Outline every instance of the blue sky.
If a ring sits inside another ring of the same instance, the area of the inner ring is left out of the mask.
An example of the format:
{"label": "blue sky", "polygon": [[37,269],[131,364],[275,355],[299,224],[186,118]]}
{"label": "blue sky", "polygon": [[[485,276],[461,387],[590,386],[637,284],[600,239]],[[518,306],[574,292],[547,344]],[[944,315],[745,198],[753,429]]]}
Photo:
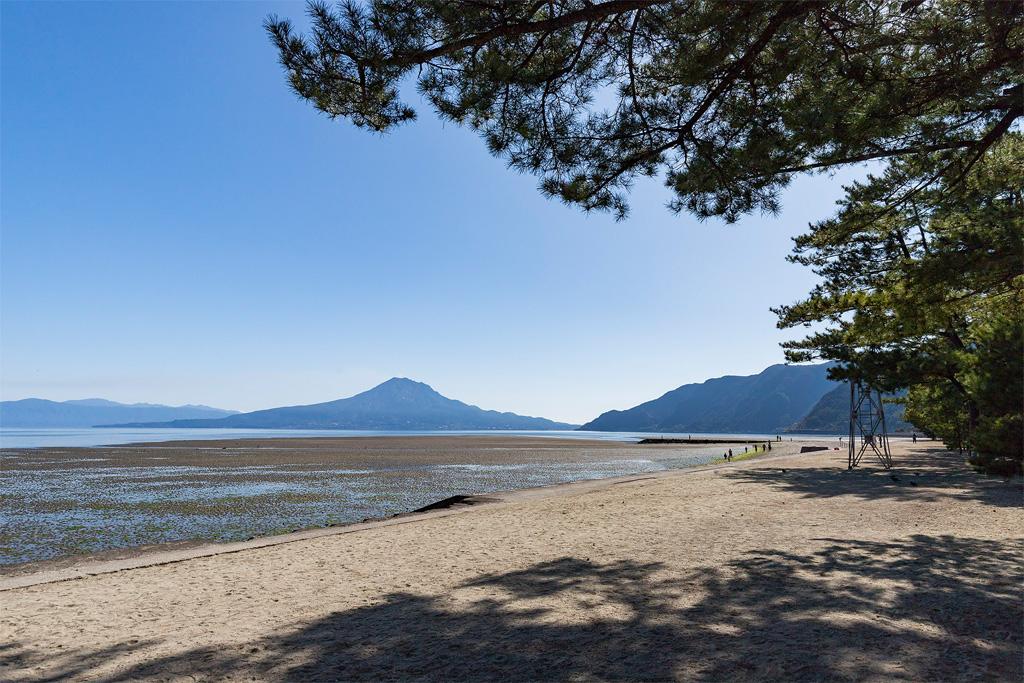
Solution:
{"label": "blue sky", "polygon": [[96,396],[117,400],[207,404],[244,410],[328,400],[356,393],[392,376],[415,377],[452,397],[491,408],[580,422],[654,397],[675,386],[725,374],[751,374],[783,359],[778,343],[794,333],[776,330],[769,306],[794,301],[814,284],[812,273],[784,261],[794,235],[831,212],[846,176],[800,178],[786,194],[780,217],[750,216],[734,226],[672,214],[663,207],[669,195],[657,182],[636,188],[629,220],[617,223],[605,214],[585,214],[539,196],[535,178],[511,171],[469,131],[441,123],[422,105],[419,120],[383,138],[320,115],[290,92],[260,24],[269,12],[303,21],[302,3],[2,3],[2,8],[0,183],[0,394],[4,400],[35,396],[58,400]]}

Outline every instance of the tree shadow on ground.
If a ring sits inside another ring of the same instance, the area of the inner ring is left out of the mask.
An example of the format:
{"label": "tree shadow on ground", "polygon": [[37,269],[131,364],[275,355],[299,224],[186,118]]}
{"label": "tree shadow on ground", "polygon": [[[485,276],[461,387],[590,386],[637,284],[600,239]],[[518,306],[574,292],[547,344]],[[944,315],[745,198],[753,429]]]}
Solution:
{"label": "tree shadow on ground", "polygon": [[[133,640],[89,652],[80,652],[60,650],[44,653],[15,641],[0,643],[0,680],[29,680],[41,683],[73,680],[92,677],[94,670],[108,661],[144,648],[156,642]],[[8,679],[5,672],[18,672],[19,676]],[[34,674],[36,668],[44,673]]]}
{"label": "tree shadow on ground", "polygon": [[947,537],[914,536],[898,542],[817,539],[819,550],[805,554],[760,550],[728,564],[679,575],[660,564],[628,561],[600,565],[571,556],[518,571],[485,576],[456,588],[459,599],[394,592],[381,603],[334,613],[316,621],[234,648],[206,647],[124,668],[108,680],[197,677],[208,679],[254,677],[263,680],[418,680],[430,681],[707,680],[1021,680],[1021,543]]}
{"label": "tree shadow on ground", "polygon": [[894,469],[886,471],[866,454],[861,466],[853,470],[845,469],[846,457],[843,451],[841,466],[813,468],[769,467],[732,470],[722,475],[731,479],[762,484],[801,494],[806,498],[848,496],[863,500],[895,498],[931,502],[947,499],[975,500],[995,507],[1020,507],[1024,502],[1024,488],[1020,477],[1009,480],[978,474],[965,465],[963,458],[943,449],[935,448],[894,457]]}

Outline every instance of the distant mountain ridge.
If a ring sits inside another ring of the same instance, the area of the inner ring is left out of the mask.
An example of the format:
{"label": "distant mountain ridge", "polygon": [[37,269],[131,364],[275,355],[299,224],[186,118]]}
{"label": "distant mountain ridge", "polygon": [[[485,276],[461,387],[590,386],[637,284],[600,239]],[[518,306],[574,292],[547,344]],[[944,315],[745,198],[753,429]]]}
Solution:
{"label": "distant mountain ridge", "polygon": [[181,419],[168,422],[146,422],[112,425],[123,427],[321,429],[384,430],[549,430],[572,429],[576,426],[546,419],[484,409],[442,396],[427,384],[404,378],[392,378],[374,388],[347,398],[317,404],[283,407],[238,414],[218,419]]}
{"label": "distant mountain ridge", "polygon": [[655,399],[626,410],[611,410],[582,426],[581,430],[609,431],[734,433],[765,433],[782,432],[805,416],[823,397],[838,385],[826,377],[830,363],[815,365],[774,365],[755,375],[718,377],[701,383],[683,385]]}
{"label": "distant mountain ridge", "polygon": [[[393,378],[369,390],[347,398],[317,404],[283,407],[244,413],[196,405],[170,406],[145,403],[125,404],[98,398],[91,398],[58,402],[35,398],[0,402],[0,427],[112,427],[300,429],[405,430],[548,430],[573,429],[577,426],[542,418],[483,409],[443,396],[426,384],[405,378]],[[680,387],[630,409],[608,411],[578,429],[600,431],[712,433],[799,433],[846,434],[848,427],[849,387],[826,378],[831,364],[795,366],[776,364],[755,375],[721,377]],[[903,405],[886,404],[887,425],[890,433],[908,433],[916,429],[903,420]]]}
{"label": "distant mountain ridge", "polygon": [[167,406],[169,405],[141,402],[127,404],[100,398],[88,398],[63,401],[62,403],[68,405],[76,405],[98,407],[163,408],[209,410],[234,414],[240,411],[220,409],[200,404],[184,404],[180,406]]}
{"label": "distant mountain ridge", "polygon": [[119,422],[138,421],[161,421],[198,418],[218,418],[231,415],[237,412],[199,405],[170,406],[144,403],[126,404],[95,398],[72,400],[60,402],[34,398],[0,402],[0,427],[39,427],[62,428],[88,427]]}
{"label": "distant mountain ridge", "polygon": [[[846,434],[849,427],[850,389],[848,384],[843,383],[823,396],[804,417],[789,427],[788,431],[796,433],[805,433]],[[885,402],[883,404],[885,413],[887,430],[889,434],[901,433],[908,434],[920,430],[904,420],[904,405]]]}

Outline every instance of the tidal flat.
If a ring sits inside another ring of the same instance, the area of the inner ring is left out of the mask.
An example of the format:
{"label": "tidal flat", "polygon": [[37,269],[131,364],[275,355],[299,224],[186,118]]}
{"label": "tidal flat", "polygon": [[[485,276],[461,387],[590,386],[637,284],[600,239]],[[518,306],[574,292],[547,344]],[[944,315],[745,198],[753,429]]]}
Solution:
{"label": "tidal flat", "polygon": [[4,449],[0,454],[0,574],[15,570],[17,565],[157,544],[240,540],[306,528],[346,524],[411,511],[448,496],[496,492],[705,464],[722,455],[722,446],[644,445],[604,441],[547,439],[515,436],[413,436],[352,438],[292,438],[170,442],[87,448]]}

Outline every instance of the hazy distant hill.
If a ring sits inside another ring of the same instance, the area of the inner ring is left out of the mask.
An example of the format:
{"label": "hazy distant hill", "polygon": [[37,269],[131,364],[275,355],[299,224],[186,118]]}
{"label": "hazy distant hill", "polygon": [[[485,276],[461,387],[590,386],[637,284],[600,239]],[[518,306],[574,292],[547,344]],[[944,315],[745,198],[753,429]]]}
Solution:
{"label": "hazy distant hill", "polygon": [[583,430],[610,431],[740,433],[764,433],[779,432],[802,418],[822,397],[837,385],[825,377],[830,364],[808,365],[772,365],[757,375],[720,377],[697,384],[686,384],[655,399],[624,411],[613,410],[582,426]]}
{"label": "hazy distant hill", "polygon": [[31,398],[19,400],[0,402],[0,427],[47,427],[56,428],[89,427],[104,424],[135,421],[160,421],[197,418],[217,418],[235,414],[235,412],[199,405],[170,406],[144,403],[126,404],[95,398],[58,402],[42,399]]}
{"label": "hazy distant hill", "polygon": [[485,410],[443,396],[426,384],[403,378],[392,378],[376,387],[351,397],[318,404],[277,408],[240,414],[217,420],[177,420],[165,423],[147,423],[118,426],[204,428],[209,427],[303,429],[406,430],[456,430],[501,429],[536,430],[570,429],[575,426],[540,418]]}
{"label": "hazy distant hill", "polygon": [[[823,396],[805,416],[789,427],[788,431],[796,433],[814,433],[843,434],[847,433],[849,425],[850,391],[848,384],[843,383]],[[911,424],[904,421],[904,406],[900,404],[884,403],[886,426],[889,433],[910,433],[918,430]]]}

